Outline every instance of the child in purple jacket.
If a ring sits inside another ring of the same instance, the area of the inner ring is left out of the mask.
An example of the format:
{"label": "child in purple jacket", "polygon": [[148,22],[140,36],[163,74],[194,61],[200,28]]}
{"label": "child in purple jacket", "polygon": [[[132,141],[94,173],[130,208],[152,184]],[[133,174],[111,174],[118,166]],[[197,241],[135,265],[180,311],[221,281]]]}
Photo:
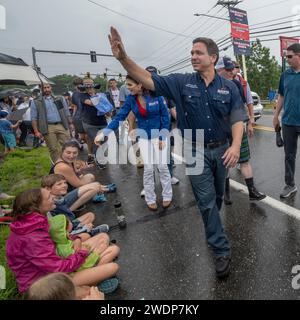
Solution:
{"label": "child in purple jacket", "polygon": [[85,285],[95,285],[104,280],[112,277],[117,273],[119,266],[115,263],[111,262],[119,254],[119,248],[116,246],[111,246],[111,251],[106,254],[101,256],[100,262],[94,267],[80,271],[76,271],[84,262],[86,258],[92,251],[101,255],[101,247],[103,244],[99,243],[97,236],[90,238],[83,246],[80,239],[74,245],[75,253],[65,258],[59,257],[56,253],[56,247],[49,234],[49,224],[46,216],[55,206],[53,199],[48,190],[44,189],[32,189],[24,192],[17,196],[14,202],[13,210],[13,214],[16,220],[10,226],[11,232],[6,244],[7,261],[9,266],[15,274],[19,289],[21,293],[25,292],[30,285],[38,279],[50,273],[58,272],[71,273],[72,278],[74,285],[80,286]]}

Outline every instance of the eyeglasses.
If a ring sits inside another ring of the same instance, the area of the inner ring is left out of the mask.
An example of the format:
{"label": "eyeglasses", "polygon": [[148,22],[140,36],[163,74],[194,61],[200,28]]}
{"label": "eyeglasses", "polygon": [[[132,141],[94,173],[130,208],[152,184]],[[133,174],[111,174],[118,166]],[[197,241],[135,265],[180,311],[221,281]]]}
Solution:
{"label": "eyeglasses", "polygon": [[238,65],[234,67],[237,68],[239,69],[241,67]]}
{"label": "eyeglasses", "polygon": [[295,56],[299,54],[295,54],[293,55],[286,55],[287,60],[288,59],[292,59],[294,55]]}

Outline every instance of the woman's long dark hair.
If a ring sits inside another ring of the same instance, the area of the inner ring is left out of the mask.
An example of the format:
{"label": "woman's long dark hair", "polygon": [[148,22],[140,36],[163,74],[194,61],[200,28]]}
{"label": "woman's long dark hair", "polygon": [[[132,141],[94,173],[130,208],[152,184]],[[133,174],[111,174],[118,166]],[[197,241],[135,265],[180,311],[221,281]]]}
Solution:
{"label": "woman's long dark hair", "polygon": [[[141,84],[130,75],[128,73],[126,76],[126,79],[128,79],[136,83],[137,84]],[[143,87],[142,88],[142,93],[143,91],[142,95],[144,96],[145,95],[149,95],[149,90],[148,90]]]}

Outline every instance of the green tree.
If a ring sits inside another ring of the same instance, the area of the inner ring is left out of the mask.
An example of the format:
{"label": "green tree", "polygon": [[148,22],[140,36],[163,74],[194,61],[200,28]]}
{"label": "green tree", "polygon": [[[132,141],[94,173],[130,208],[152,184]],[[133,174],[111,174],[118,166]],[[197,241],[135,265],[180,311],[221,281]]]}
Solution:
{"label": "green tree", "polygon": [[73,91],[74,85],[73,87],[73,82],[76,77],[77,79],[77,76],[75,75],[61,74],[63,75],[58,75],[51,78],[49,79],[54,82],[54,85],[52,85],[54,93],[58,95],[58,94],[62,94],[67,91]]}
{"label": "green tree", "polygon": [[[251,90],[256,92],[263,98],[267,98],[269,90],[278,88],[279,81],[281,73],[281,67],[278,63],[275,57],[270,55],[270,49],[262,45],[259,39],[257,39],[256,42],[252,43],[252,55],[246,57],[248,80]],[[241,63],[241,61],[238,62]]]}

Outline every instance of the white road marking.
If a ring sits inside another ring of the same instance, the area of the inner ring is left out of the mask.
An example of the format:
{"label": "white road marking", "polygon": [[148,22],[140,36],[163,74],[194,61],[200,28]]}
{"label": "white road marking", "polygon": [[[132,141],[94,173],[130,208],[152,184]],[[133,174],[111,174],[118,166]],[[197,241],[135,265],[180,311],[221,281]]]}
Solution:
{"label": "white road marking", "polygon": [[[267,196],[265,199],[258,201],[264,203],[277,210],[294,218],[300,221],[300,210],[290,206],[282,202],[271,197]],[[230,180],[230,186],[238,191],[242,192],[248,196],[248,190],[246,186],[238,182],[231,179]],[[176,160],[182,162],[180,163],[185,163],[184,159],[180,156],[179,156],[174,153],[172,153],[172,155]]]}
{"label": "white road marking", "polygon": [[[260,201],[258,201],[266,204],[273,208],[298,220],[300,220],[300,210],[299,210],[288,205],[271,197],[267,196],[266,198]],[[246,186],[231,179],[230,180],[230,186],[235,189],[242,192],[243,193],[248,195],[248,190]]]}

